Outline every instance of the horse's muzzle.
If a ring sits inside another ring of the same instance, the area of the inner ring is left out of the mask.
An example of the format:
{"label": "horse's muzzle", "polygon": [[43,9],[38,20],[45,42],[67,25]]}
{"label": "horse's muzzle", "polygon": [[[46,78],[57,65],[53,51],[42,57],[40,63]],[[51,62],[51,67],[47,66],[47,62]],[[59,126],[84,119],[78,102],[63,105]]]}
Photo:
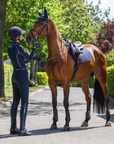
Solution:
{"label": "horse's muzzle", "polygon": [[26,39],[26,43],[31,44],[33,43],[34,39],[29,35],[27,35]]}

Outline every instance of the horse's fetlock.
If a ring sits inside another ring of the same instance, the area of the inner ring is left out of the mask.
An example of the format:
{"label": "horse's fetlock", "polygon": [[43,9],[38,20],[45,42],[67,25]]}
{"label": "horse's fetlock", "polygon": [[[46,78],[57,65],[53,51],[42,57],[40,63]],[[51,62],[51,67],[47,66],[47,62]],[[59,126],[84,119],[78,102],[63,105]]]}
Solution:
{"label": "horse's fetlock", "polygon": [[67,117],[65,118],[66,122],[70,122],[71,118],[70,120],[70,117]]}
{"label": "horse's fetlock", "polygon": [[53,117],[53,121],[56,122],[58,121],[58,117]]}

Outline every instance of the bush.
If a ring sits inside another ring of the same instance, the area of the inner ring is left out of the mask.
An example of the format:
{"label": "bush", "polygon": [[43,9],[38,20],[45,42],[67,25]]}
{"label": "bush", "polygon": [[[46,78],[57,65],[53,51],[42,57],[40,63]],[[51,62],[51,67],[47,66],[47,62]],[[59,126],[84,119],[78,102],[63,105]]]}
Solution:
{"label": "bush", "polygon": [[[73,87],[81,87],[81,82],[79,81],[75,82],[70,83],[70,86]],[[93,78],[90,80],[89,87],[93,87],[94,85],[95,79],[94,75]]]}
{"label": "bush", "polygon": [[110,96],[114,97],[114,65],[113,65],[107,68],[107,77],[108,91]]}
{"label": "bush", "polygon": [[105,54],[105,56],[107,63],[107,67],[112,65],[113,63],[114,65],[114,50],[110,51],[109,53]]}
{"label": "bush", "polygon": [[29,80],[29,85],[30,87],[35,86],[35,84],[34,80]]}
{"label": "bush", "polygon": [[12,84],[11,79],[13,71],[13,69],[12,65],[10,65],[4,64],[4,82],[5,94],[11,93],[12,91]]}
{"label": "bush", "polygon": [[73,87],[80,87],[81,86],[81,82],[79,81],[75,82],[70,83],[70,86]]}
{"label": "bush", "polygon": [[48,85],[48,77],[46,73],[47,72],[38,72],[37,75],[37,79],[38,85]]}
{"label": "bush", "polygon": [[95,76],[94,75],[90,81],[89,86],[90,87],[94,87],[95,80]]}
{"label": "bush", "polygon": [[[12,91],[11,76],[12,78],[13,69],[12,65],[8,65],[4,64],[4,82],[5,86],[4,84],[5,90],[5,94],[11,93]],[[110,96],[114,97],[114,65],[110,66],[107,68],[107,77],[108,91]],[[46,73],[47,72],[38,72],[37,75],[37,79],[38,85],[48,85],[48,77]],[[75,87],[80,87],[81,85],[80,81],[76,82],[74,82],[70,83],[70,86]],[[93,87],[94,85],[95,79],[94,75],[89,84],[89,87]],[[34,81],[29,81],[29,83],[32,87],[34,85]],[[108,55],[107,57],[109,57]],[[30,74],[30,71],[29,72]]]}

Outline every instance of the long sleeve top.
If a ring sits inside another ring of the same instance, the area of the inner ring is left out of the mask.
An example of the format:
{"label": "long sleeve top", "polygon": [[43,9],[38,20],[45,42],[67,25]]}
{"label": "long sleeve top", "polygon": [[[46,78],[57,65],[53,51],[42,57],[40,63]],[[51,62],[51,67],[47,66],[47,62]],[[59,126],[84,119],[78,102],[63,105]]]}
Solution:
{"label": "long sleeve top", "polygon": [[33,48],[31,53],[29,56],[28,54],[23,47],[24,46],[19,45],[19,43],[15,42],[13,42],[12,45],[9,46],[8,51],[9,59],[10,57],[14,70],[26,70],[25,62],[26,64],[26,62],[30,62],[33,58],[34,54],[36,50],[37,49]]}

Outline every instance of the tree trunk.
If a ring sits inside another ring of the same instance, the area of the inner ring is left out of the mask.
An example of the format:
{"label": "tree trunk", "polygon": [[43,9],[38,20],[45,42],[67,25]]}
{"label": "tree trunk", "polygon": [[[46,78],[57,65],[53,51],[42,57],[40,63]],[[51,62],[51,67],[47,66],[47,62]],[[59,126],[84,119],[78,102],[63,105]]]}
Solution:
{"label": "tree trunk", "polygon": [[35,71],[35,79],[34,77],[35,82],[35,86],[39,85],[38,84],[37,82],[37,78],[38,66],[38,60],[36,60]]}
{"label": "tree trunk", "polygon": [[32,60],[31,63],[31,67],[30,76],[30,80],[34,80],[34,60]]}
{"label": "tree trunk", "polygon": [[5,22],[6,10],[7,0],[0,0],[0,97],[5,97],[4,90],[4,72],[3,57],[3,42],[4,32]]}
{"label": "tree trunk", "polygon": [[38,72],[41,72],[41,61],[38,61]]}

